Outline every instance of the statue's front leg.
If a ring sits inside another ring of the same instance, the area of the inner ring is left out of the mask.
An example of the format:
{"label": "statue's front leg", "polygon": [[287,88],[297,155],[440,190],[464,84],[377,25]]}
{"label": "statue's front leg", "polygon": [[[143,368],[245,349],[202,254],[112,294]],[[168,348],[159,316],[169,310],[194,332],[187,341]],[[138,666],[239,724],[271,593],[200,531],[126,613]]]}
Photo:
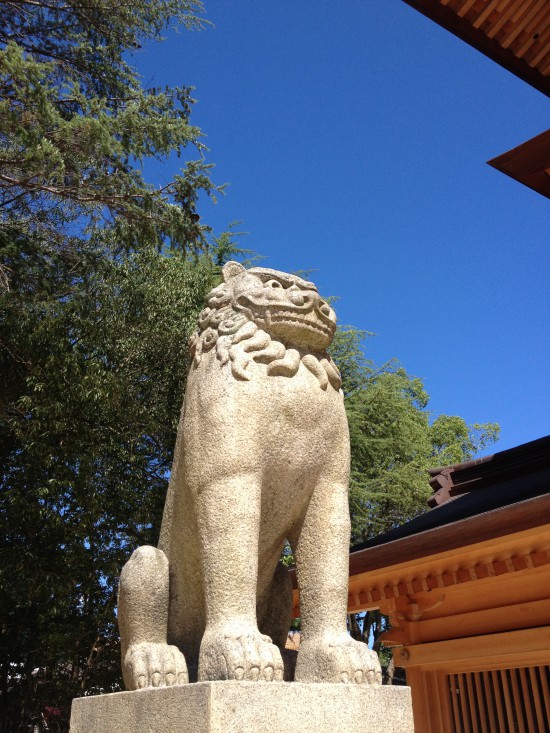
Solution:
{"label": "statue's front leg", "polygon": [[299,682],[334,682],[379,684],[381,680],[381,670],[377,655],[366,644],[353,640],[347,631],[347,611],[350,525],[347,484],[325,481],[318,484],[314,492],[296,546],[297,578],[300,591],[302,638],[296,667],[295,680]]}
{"label": "statue's front leg", "polygon": [[198,681],[231,679],[257,681],[278,681],[283,679],[283,665],[280,652],[269,637],[260,633],[256,617],[261,489],[259,478],[253,474],[240,474],[209,483],[195,499],[200,540],[206,611],[206,627],[200,648]]}
{"label": "statue's front leg", "polygon": [[126,688],[132,690],[147,687],[169,686],[188,682],[188,673],[184,657],[178,648],[167,643],[169,588],[168,560],[162,551],[150,546],[137,548],[123,569],[120,578],[118,602],[118,621],[120,630],[123,677]]}

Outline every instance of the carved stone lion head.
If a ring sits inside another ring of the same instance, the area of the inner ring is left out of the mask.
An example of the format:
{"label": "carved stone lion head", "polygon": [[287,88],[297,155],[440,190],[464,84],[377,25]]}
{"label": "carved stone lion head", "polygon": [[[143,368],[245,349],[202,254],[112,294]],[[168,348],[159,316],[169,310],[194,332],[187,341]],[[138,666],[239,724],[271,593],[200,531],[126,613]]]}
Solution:
{"label": "carved stone lion head", "polygon": [[332,341],[336,327],[336,316],[329,304],[321,298],[314,284],[294,275],[259,267],[247,269],[237,262],[229,262],[222,268],[224,282],[208,293],[205,307],[199,317],[198,327],[190,341],[190,348],[196,368],[200,363],[202,355],[215,347],[217,356],[222,366],[230,362],[234,378],[248,380],[253,377],[249,367],[251,362],[267,364],[267,374],[292,377],[296,374],[301,363],[316,376],[322,389],[326,389],[329,383],[337,391],[341,385],[340,374],[326,351]]}

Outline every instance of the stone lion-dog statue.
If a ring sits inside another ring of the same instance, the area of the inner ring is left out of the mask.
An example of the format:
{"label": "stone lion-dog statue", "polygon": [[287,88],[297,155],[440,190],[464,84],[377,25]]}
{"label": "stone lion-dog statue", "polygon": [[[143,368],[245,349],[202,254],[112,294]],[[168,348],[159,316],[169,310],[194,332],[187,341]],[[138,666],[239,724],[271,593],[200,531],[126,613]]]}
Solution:
{"label": "stone lion-dog statue", "polygon": [[302,637],[295,670],[295,681],[380,684],[381,672],[376,654],[349,636],[346,625],[350,523],[348,503],[349,437],[339,372],[327,352],[337,323],[333,309],[320,297],[314,284],[294,275],[258,267],[247,269],[233,261],[223,267],[223,283],[210,292],[189,345],[192,357],[158,547],[138,547],[120,573],[118,616],[121,636],[123,676],[128,690],[213,680],[283,681],[282,654],[291,618],[292,590],[288,572],[279,562],[286,540],[295,554],[300,600]]}

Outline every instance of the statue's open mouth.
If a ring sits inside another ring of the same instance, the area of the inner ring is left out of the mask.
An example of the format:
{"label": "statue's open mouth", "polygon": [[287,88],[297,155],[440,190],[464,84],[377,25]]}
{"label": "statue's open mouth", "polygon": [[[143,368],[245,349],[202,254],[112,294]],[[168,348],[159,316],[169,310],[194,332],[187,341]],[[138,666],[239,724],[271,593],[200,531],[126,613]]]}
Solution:
{"label": "statue's open mouth", "polygon": [[332,340],[336,326],[335,321],[313,307],[305,308],[298,308],[289,307],[276,308],[272,306],[263,312],[261,318],[257,322],[261,327],[261,319],[265,324],[265,328],[272,336],[298,348],[302,347],[322,351],[327,348]]}
{"label": "statue's open mouth", "polygon": [[310,331],[331,339],[334,333],[335,327],[335,323],[330,319],[316,313],[312,308],[305,312],[292,309],[278,309],[275,311],[268,309],[265,313],[265,318],[268,328],[279,324]]}

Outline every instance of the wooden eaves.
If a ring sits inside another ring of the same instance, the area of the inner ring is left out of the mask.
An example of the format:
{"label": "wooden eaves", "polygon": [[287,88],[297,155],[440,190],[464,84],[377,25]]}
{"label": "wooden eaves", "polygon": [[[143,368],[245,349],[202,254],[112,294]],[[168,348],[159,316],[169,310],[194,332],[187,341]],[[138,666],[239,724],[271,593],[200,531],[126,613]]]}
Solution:
{"label": "wooden eaves", "polygon": [[[429,471],[433,492],[430,511],[383,535],[370,541],[350,554],[349,609],[372,608],[375,604],[422,590],[428,591],[473,580],[488,573],[496,575],[550,563],[550,556],[546,551],[550,537],[550,436],[479,459]],[[508,558],[508,562],[492,563],[491,558]],[[507,546],[504,555],[497,554]]]}
{"label": "wooden eaves", "polygon": [[[550,97],[550,0],[403,0],[410,6],[441,26],[544,94]],[[489,161],[489,164],[540,194],[550,198],[550,129],[540,135]]]}
{"label": "wooden eaves", "polygon": [[519,146],[488,161],[491,166],[530,188],[545,196],[550,198],[550,129]]}
{"label": "wooden eaves", "polygon": [[[349,561],[349,581],[348,612],[355,612],[384,606],[389,602],[415,594],[459,585],[490,576],[499,576],[550,565],[550,436],[477,460],[430,470],[433,493],[430,511],[352,550]],[[291,573],[294,585],[294,614],[299,616],[299,599],[294,571]]]}
{"label": "wooden eaves", "polygon": [[[432,592],[491,576],[497,576],[550,564],[550,554],[547,550],[550,533],[550,495],[544,495],[388,543],[384,545],[361,550],[350,555],[350,576],[348,610],[354,612],[384,606],[386,602],[423,592]],[[545,528],[545,547],[533,546],[533,537],[539,534],[540,528]],[[513,560],[494,559],[500,548],[506,548],[506,556],[512,554]],[[457,557],[461,560],[457,569]]]}
{"label": "wooden eaves", "polygon": [[404,0],[407,4],[455,35],[546,95],[550,97],[550,3],[546,0]]}

